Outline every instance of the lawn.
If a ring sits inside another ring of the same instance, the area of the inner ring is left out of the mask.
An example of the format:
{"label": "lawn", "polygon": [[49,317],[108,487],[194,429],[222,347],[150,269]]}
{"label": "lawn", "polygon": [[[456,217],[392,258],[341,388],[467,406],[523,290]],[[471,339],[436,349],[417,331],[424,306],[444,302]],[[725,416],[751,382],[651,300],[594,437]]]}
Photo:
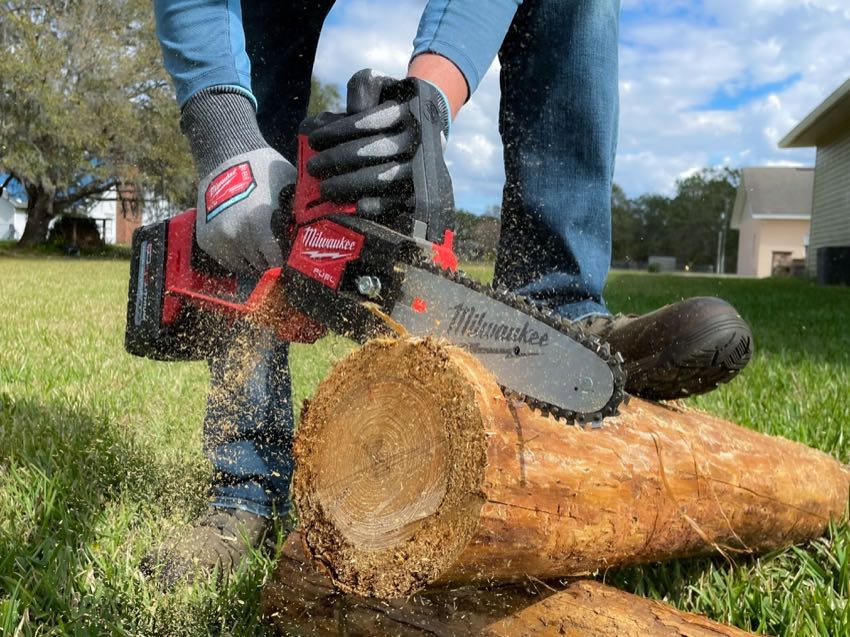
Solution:
{"label": "lawn", "polygon": [[[207,374],[204,364],[158,363],[127,356],[122,350],[128,264],[120,261],[0,257],[0,634],[43,635],[136,634],[263,634],[257,610],[260,589],[274,563],[257,553],[246,571],[220,592],[205,584],[164,594],[142,578],[137,569],[141,556],[188,521],[203,507],[207,468],[200,449],[200,425],[204,408]],[[643,311],[685,296],[713,294],[730,299],[753,325],[758,353],[737,381],[692,403],[755,429],[802,441],[848,461],[850,449],[843,426],[850,421],[850,329],[850,288],[823,288],[802,280],[763,281],[614,273],[606,293],[614,311]],[[850,635],[850,531],[843,525],[813,544],[756,559],[684,561],[605,574],[606,580],[628,590],[655,597],[742,627],[777,635]],[[314,347],[294,346],[292,360],[297,405],[311,392],[331,363],[351,349],[346,341],[330,337]],[[469,268],[476,276],[487,278],[487,267]]]}

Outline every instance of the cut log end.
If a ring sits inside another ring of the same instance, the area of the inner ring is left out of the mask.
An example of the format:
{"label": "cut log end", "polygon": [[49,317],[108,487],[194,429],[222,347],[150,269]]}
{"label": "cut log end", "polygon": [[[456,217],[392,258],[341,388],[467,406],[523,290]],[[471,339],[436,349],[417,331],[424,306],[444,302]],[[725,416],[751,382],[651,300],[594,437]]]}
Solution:
{"label": "cut log end", "polygon": [[405,595],[437,577],[465,547],[473,533],[483,501],[480,487],[485,463],[486,447],[482,417],[469,382],[443,348],[427,341],[373,341],[338,366],[323,386],[320,400],[313,401],[300,426],[295,452],[298,465],[294,495],[307,545],[314,556],[331,570],[335,580],[344,589],[384,597]]}

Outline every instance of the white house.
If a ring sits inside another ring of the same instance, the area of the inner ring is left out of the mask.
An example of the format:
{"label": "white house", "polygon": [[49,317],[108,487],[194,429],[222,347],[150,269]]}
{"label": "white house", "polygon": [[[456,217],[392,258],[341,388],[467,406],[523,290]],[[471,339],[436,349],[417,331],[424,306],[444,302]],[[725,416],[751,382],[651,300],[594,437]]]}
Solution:
{"label": "white house", "polygon": [[[171,216],[175,211],[166,202],[150,199],[139,201],[134,196],[133,186],[120,186],[121,192],[116,187],[90,198],[91,203],[84,215],[96,221],[102,240],[108,244],[131,244],[133,230],[138,226]],[[27,218],[25,201],[10,195],[7,188],[0,198],[0,240],[18,240],[23,234]]]}
{"label": "white house", "polygon": [[10,195],[8,189],[5,189],[0,197],[0,240],[16,240],[20,238],[23,232],[26,222],[26,203],[22,200]]}
{"label": "white house", "polygon": [[147,195],[140,199],[135,196],[136,191],[134,186],[128,184],[115,187],[92,198],[86,216],[95,220],[98,224],[100,234],[105,243],[127,245],[131,244],[133,231],[141,225],[147,224],[173,216],[179,211],[163,200]]}

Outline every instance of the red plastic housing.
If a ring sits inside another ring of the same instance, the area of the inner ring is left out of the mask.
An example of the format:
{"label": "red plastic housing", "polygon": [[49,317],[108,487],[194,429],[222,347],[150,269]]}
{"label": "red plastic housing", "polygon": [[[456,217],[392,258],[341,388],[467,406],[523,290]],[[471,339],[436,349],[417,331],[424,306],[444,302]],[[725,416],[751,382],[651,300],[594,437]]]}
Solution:
{"label": "red plastic housing", "polygon": [[[170,220],[167,231],[167,251],[162,322],[168,326],[177,320],[186,303],[226,316],[248,318],[275,329],[280,338],[288,341],[313,343],[325,333],[324,327],[286,304],[284,291],[280,289],[281,268],[270,269],[264,273],[245,303],[236,300],[236,276],[218,277],[193,269],[192,254],[196,211],[192,209]],[[364,235],[325,218],[330,215],[354,214],[356,205],[321,202],[320,181],[309,174],[306,163],[317,153],[309,145],[306,135],[299,135],[296,186],[292,204],[291,248],[287,260],[287,265],[333,290],[339,290],[347,264],[360,258],[365,241]],[[457,258],[453,250],[454,232],[446,230],[442,244],[432,244],[432,262],[443,269],[457,271]]]}
{"label": "red plastic housing", "polygon": [[293,204],[293,216],[295,225],[300,227],[320,218],[336,214],[353,214],[356,210],[356,206],[352,204],[342,204],[321,201],[320,180],[310,175],[307,169],[307,162],[318,153],[309,145],[307,135],[301,134],[298,138],[298,152],[296,186]]}
{"label": "red plastic housing", "polygon": [[196,210],[192,209],[171,219],[168,224],[167,253],[162,321],[166,326],[176,321],[185,303],[189,303],[200,308],[235,318],[249,319],[274,329],[280,339],[292,342],[313,343],[325,334],[324,327],[285,304],[279,282],[281,268],[268,269],[262,276],[247,300],[243,304],[235,300],[236,290],[236,276],[216,277],[193,269],[191,261]]}

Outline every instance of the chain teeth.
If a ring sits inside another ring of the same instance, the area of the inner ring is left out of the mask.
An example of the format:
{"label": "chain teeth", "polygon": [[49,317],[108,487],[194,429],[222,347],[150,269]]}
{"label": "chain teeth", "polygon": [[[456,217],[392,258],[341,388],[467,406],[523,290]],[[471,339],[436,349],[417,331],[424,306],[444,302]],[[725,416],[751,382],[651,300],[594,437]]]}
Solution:
{"label": "chain teeth", "polygon": [[604,418],[617,415],[619,405],[628,403],[629,396],[625,391],[626,372],[623,366],[623,358],[619,352],[612,353],[609,343],[603,341],[596,335],[585,332],[576,322],[572,322],[556,314],[550,308],[542,308],[526,297],[514,294],[503,287],[496,288],[476,282],[460,271],[451,271],[440,268],[422,255],[418,255],[411,261],[413,266],[444,277],[467,288],[500,301],[542,322],[568,336],[573,340],[595,353],[606,362],[612,372],[614,389],[608,402],[599,411],[588,413],[575,412],[540,400],[501,385],[506,398],[519,400],[527,404],[530,408],[544,416],[554,418],[567,424],[584,427],[589,424],[592,429],[601,428]]}

